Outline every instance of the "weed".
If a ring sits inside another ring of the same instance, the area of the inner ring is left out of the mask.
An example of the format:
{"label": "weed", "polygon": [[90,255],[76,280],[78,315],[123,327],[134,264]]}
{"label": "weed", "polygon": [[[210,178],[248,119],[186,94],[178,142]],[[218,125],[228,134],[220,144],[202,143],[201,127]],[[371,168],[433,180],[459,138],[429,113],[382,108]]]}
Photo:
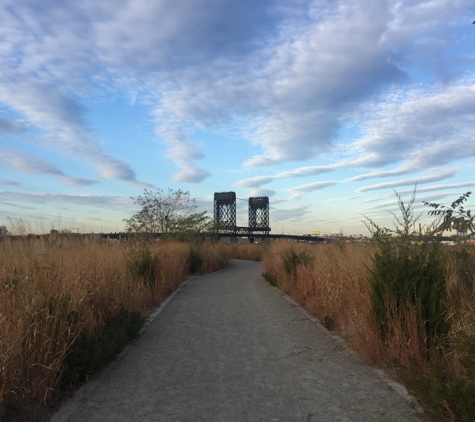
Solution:
{"label": "weed", "polygon": [[154,286],[155,282],[158,263],[158,256],[152,254],[147,244],[140,242],[138,242],[129,249],[126,259],[126,264],[129,275],[133,278],[141,280],[145,285],[151,288]]}
{"label": "weed", "polygon": [[86,381],[88,377],[95,373],[103,367],[115,357],[126,344],[137,336],[144,322],[144,319],[139,312],[133,312],[125,310],[122,305],[117,312],[106,317],[102,326],[98,327],[91,333],[83,332],[70,348],[63,361],[61,383],[63,387]]}
{"label": "weed", "polygon": [[327,315],[326,315],[321,322],[324,327],[328,329],[326,330],[333,331],[334,331],[336,327],[336,323],[334,319]]}
{"label": "weed", "polygon": [[272,286],[276,287],[277,285],[277,281],[275,277],[270,274],[263,272],[262,275],[267,282]]}
{"label": "weed", "polygon": [[187,258],[189,270],[190,274],[195,274],[199,272],[202,266],[204,261],[201,253],[200,250],[197,245],[193,244],[192,244],[189,249]]}
{"label": "weed", "polygon": [[472,294],[474,286],[475,270],[475,258],[473,254],[467,251],[467,249],[463,249],[461,250],[457,250],[453,252],[455,256],[455,267],[457,284],[457,288],[461,290],[462,294]]}
{"label": "weed", "polygon": [[371,302],[380,326],[380,330],[383,340],[387,340],[388,335],[392,329],[391,323],[407,310],[408,305],[414,307],[418,321],[424,325],[424,332],[427,336],[427,346],[431,347],[434,342],[446,336],[450,328],[447,316],[447,294],[445,272],[442,260],[442,250],[440,242],[430,242],[416,233],[415,226],[417,219],[413,214],[413,205],[415,198],[414,193],[410,201],[406,206],[401,198],[397,194],[399,207],[402,215],[402,219],[396,219],[396,230],[381,228],[370,220],[369,227],[372,231],[374,242],[378,248],[373,258],[373,264],[370,270],[371,294]]}
{"label": "weed", "polygon": [[295,274],[298,266],[302,265],[307,266],[311,264],[312,258],[310,254],[305,250],[298,251],[292,247],[291,247],[283,251],[281,255],[285,272],[289,275]]}

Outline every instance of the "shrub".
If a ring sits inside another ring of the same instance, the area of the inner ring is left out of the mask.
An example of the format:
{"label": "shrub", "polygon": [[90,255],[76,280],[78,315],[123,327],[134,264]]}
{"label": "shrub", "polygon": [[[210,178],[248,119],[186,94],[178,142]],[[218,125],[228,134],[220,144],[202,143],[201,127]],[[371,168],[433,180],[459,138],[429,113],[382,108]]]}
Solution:
{"label": "shrub", "polygon": [[465,249],[457,250],[453,252],[455,256],[455,265],[457,288],[461,290],[466,294],[470,294],[473,292],[473,288],[475,273],[475,260],[474,256]]}
{"label": "shrub", "polygon": [[147,286],[151,288],[154,286],[157,272],[157,268],[159,261],[157,255],[153,255],[147,245],[143,243],[137,243],[130,248],[126,257],[126,265],[129,275],[134,279],[140,280]]}
{"label": "shrub", "polygon": [[188,254],[188,258],[187,258],[189,270],[190,274],[195,274],[200,271],[204,261],[200,250],[197,246],[197,245],[192,244],[189,249]]}
{"label": "shrub", "polygon": [[423,322],[429,342],[447,334],[449,327],[446,317],[446,311],[447,295],[444,269],[442,265],[440,244],[404,245],[400,240],[378,238],[376,242],[380,248],[373,258],[373,266],[370,270],[370,278],[372,290],[371,301],[374,311],[380,324],[381,332],[384,338],[390,329],[390,319],[389,315],[391,312],[400,313],[408,303],[415,307],[419,321]]}
{"label": "shrub", "polygon": [[302,250],[298,251],[291,247],[283,251],[282,255],[281,255],[285,272],[289,275],[295,275],[298,266],[302,265],[307,266],[312,263],[312,258],[310,254],[308,254],[306,250]]}
{"label": "shrub", "polygon": [[277,282],[276,278],[272,275],[268,273],[264,272],[263,271],[262,275],[267,282],[272,286],[276,287],[277,286]]}
{"label": "shrub", "polygon": [[386,339],[391,330],[394,317],[404,313],[408,305],[413,306],[420,326],[422,326],[427,336],[427,347],[431,346],[438,340],[446,336],[450,328],[447,317],[447,294],[445,274],[442,258],[441,244],[437,242],[429,242],[427,238],[417,234],[415,227],[417,219],[413,214],[414,193],[407,207],[400,196],[396,193],[403,220],[396,218],[396,230],[381,228],[375,223],[370,220],[369,227],[372,231],[374,241],[378,249],[373,258],[373,266],[370,270],[371,294],[371,302],[378,321],[382,338]]}

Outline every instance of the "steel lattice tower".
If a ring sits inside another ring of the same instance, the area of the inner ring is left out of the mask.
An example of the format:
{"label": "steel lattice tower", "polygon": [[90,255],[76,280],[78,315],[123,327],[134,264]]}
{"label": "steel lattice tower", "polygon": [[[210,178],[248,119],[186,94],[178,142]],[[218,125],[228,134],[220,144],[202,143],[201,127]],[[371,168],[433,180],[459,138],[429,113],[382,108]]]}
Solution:
{"label": "steel lattice tower", "polygon": [[269,223],[269,197],[249,197],[249,231],[256,232],[262,232],[268,234],[270,230]]}
{"label": "steel lattice tower", "polygon": [[214,220],[215,224],[220,231],[224,230],[229,231],[234,231],[236,228],[236,196],[235,192],[222,192],[220,193],[214,193]]}

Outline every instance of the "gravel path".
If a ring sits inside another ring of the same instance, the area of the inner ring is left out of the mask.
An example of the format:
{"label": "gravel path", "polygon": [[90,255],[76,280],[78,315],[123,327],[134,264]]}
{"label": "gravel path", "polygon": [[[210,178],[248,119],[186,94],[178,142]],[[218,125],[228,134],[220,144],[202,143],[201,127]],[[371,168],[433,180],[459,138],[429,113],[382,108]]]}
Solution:
{"label": "gravel path", "polygon": [[53,422],[164,421],[306,421],[421,421],[416,408],[386,383],[378,373],[364,365],[323,328],[262,279],[260,263],[236,260],[231,268],[213,274],[193,278],[187,282],[120,359],[103,372],[94,389],[54,417]]}

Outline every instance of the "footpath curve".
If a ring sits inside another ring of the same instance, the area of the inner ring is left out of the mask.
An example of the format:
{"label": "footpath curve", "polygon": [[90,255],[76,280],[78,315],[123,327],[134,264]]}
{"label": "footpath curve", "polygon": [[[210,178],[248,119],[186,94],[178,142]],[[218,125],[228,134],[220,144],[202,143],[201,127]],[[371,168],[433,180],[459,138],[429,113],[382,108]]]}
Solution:
{"label": "footpath curve", "polygon": [[285,422],[342,421],[360,422],[377,421],[421,421],[417,405],[413,405],[387,384],[376,371],[362,364],[356,356],[332,337],[327,331],[266,282],[261,275],[261,265],[255,262],[235,260],[232,267],[220,272],[190,279],[120,358],[102,374],[94,389],[83,397],[66,416],[61,411],[51,420],[55,422],[100,422],[237,421],[281,421]]}

